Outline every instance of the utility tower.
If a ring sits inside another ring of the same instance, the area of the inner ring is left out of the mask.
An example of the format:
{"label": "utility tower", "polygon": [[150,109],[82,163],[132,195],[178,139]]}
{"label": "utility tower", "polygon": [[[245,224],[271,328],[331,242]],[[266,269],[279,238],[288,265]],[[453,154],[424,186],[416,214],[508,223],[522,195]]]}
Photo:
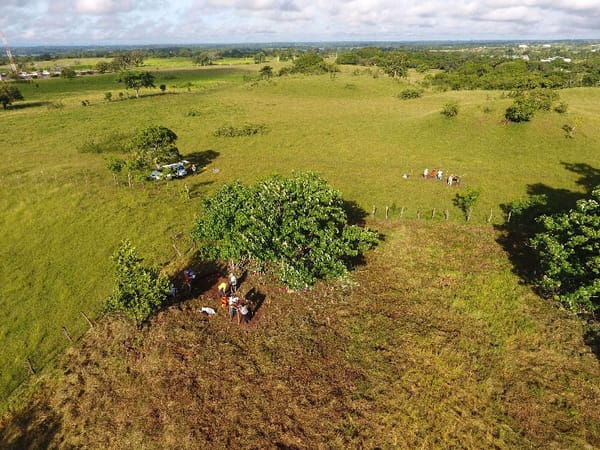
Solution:
{"label": "utility tower", "polygon": [[0,33],[0,39],[2,40],[5,51],[7,56],[9,60],[9,65],[11,70],[16,77],[18,73],[17,71],[17,67],[15,63],[10,49],[7,40],[1,30]]}

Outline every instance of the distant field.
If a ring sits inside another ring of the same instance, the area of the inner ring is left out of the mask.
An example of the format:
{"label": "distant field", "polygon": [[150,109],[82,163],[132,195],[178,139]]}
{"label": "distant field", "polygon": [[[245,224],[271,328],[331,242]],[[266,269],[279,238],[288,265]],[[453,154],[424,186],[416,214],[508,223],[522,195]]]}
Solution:
{"label": "distant field", "polygon": [[[492,213],[492,224],[504,220],[500,205],[534,192],[584,192],[588,169],[600,167],[600,90],[588,89],[560,91],[561,99],[570,104],[566,116],[551,112],[538,113],[531,123],[502,125],[503,112],[511,101],[498,92],[426,92],[421,99],[404,101],[395,97],[408,82],[397,82],[364,69],[346,68],[334,78],[327,76],[274,78],[269,81],[248,81],[261,65],[174,69],[167,62],[149,61],[147,66],[161,68],[156,74],[156,85],[166,84],[165,95],[157,89],[142,90],[140,99],[127,99],[127,92],[113,74],[65,79],[40,80],[19,86],[26,99],[8,111],[0,111],[3,169],[0,173],[0,206],[4,214],[0,226],[5,241],[0,250],[1,306],[6,315],[0,326],[3,348],[0,358],[0,398],[5,400],[28,375],[24,359],[28,357],[39,370],[67,345],[61,326],[65,326],[75,338],[88,328],[80,312],[96,317],[112,285],[110,257],[121,238],[129,238],[145,257],[177,273],[191,255],[175,260],[174,243],[184,250],[192,248],[186,236],[199,212],[200,200],[225,182],[237,179],[248,182],[271,174],[307,170],[318,171],[348,198],[381,219],[387,206],[392,220],[415,219],[419,211],[423,220],[443,222],[446,209],[452,222],[465,221],[452,201],[458,189],[418,177],[426,166],[462,176],[463,185],[482,190],[471,223],[484,226]],[[199,176],[169,183],[137,183],[133,189],[114,184],[105,162],[112,155],[80,153],[82,145],[114,134],[131,135],[134,131],[154,124],[167,126],[179,135],[178,146],[186,157],[200,161],[211,155],[211,162]],[[219,138],[212,133],[223,125],[241,126],[248,123],[267,125],[268,133],[251,137]],[[441,107],[450,100],[460,103],[459,115],[450,121],[439,114]],[[560,127],[569,119],[580,122],[574,139],[567,139]],[[124,100],[105,102],[106,91],[116,100],[122,91]],[[193,197],[187,200],[185,184]]]}

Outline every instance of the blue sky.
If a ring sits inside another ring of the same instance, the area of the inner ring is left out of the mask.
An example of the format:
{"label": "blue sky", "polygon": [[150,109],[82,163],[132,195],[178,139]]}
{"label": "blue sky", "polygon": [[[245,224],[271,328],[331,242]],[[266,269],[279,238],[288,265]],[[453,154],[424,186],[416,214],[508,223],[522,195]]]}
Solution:
{"label": "blue sky", "polygon": [[12,46],[32,45],[229,43],[335,41],[487,40],[572,39],[600,39],[600,0],[371,0],[75,0],[0,0],[0,27]]}

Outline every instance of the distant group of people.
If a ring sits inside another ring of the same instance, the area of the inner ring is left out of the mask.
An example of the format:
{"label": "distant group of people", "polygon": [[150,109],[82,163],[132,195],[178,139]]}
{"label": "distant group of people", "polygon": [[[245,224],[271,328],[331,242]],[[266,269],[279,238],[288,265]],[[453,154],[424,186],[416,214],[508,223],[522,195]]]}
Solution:
{"label": "distant group of people", "polygon": [[[434,168],[430,171],[426,167],[423,172],[422,177],[426,179],[428,178],[432,178],[436,179],[440,181],[444,180],[444,173],[442,169],[438,169]],[[460,177],[456,175],[451,174],[446,177],[446,182],[448,186],[457,185],[460,183]]]}

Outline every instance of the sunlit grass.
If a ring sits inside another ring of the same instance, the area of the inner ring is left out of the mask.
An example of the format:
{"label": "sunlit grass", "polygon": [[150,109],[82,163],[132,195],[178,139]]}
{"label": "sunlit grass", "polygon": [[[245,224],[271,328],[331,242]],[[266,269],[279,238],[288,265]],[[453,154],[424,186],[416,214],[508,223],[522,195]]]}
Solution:
{"label": "sunlit grass", "polygon": [[[400,101],[396,96],[407,82],[396,82],[382,75],[376,78],[363,71],[358,75],[346,68],[336,76],[296,76],[246,82],[244,75],[255,74],[260,64],[240,67],[172,68],[156,73],[156,85],[166,84],[164,95],[157,89],[142,89],[140,99],[130,98],[115,74],[40,81],[19,85],[26,99],[9,111],[0,111],[3,166],[0,176],[0,205],[4,213],[0,226],[5,244],[0,248],[2,305],[8,317],[0,325],[4,346],[0,359],[0,398],[5,399],[28,374],[24,360],[28,357],[40,369],[68,344],[61,327],[66,326],[76,338],[88,327],[80,312],[97,316],[113,282],[109,257],[121,238],[129,238],[149,260],[165,265],[174,260],[173,235],[188,233],[200,209],[200,200],[222,184],[237,179],[248,182],[276,173],[310,170],[319,172],[345,196],[382,220],[386,206],[391,208],[390,219],[416,219],[444,223],[446,210],[452,223],[465,222],[461,213],[451,202],[459,190],[419,176],[423,169],[437,167],[462,176],[463,185],[481,189],[481,197],[472,218],[472,225],[484,225],[492,211],[492,223],[503,221],[500,205],[524,196],[534,183],[580,192],[580,175],[566,170],[562,162],[599,165],[597,143],[600,139],[600,92],[589,88],[560,92],[570,106],[568,116],[541,112],[528,124],[501,125],[504,108],[511,102],[498,92],[426,92],[420,100]],[[177,133],[180,152],[189,157],[212,149],[218,155],[200,175],[168,184],[138,183],[130,190],[124,178],[115,187],[105,162],[111,155],[78,152],[85,143],[116,132],[127,134],[150,125],[165,125]],[[465,288],[451,306],[486,322],[493,333],[503,335],[495,321],[493,302],[512,302],[515,298],[499,294],[502,284],[516,282],[500,276],[489,281],[495,288],[480,295]],[[248,123],[266,125],[268,133],[251,137],[222,138],[214,136],[214,131],[225,125],[242,126]],[[560,127],[569,116],[582,119],[574,139],[566,139]],[[459,115],[450,121],[438,113],[447,101],[459,101]],[[527,330],[530,324],[515,319],[510,330]],[[184,262],[178,260],[169,270],[177,271]],[[483,112],[482,105],[492,106],[493,113]],[[193,197],[189,201],[183,186],[187,185]],[[113,101],[105,101],[105,92],[112,92]],[[147,61],[152,70],[160,61]]]}

